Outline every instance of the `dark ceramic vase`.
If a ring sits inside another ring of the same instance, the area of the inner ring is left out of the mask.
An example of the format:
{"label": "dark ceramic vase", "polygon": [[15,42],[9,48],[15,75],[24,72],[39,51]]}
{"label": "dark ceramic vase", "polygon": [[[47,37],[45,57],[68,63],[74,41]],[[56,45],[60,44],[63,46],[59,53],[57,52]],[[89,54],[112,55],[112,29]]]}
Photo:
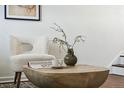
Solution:
{"label": "dark ceramic vase", "polygon": [[77,62],[77,58],[74,54],[74,53],[73,49],[68,49],[68,53],[67,54],[64,58],[64,63],[68,66],[74,66]]}

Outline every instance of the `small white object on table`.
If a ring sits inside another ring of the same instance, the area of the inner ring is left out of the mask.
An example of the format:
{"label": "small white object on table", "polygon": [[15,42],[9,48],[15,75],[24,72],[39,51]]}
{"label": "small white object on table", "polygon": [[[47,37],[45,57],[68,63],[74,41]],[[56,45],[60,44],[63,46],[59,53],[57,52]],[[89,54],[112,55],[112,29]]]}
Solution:
{"label": "small white object on table", "polygon": [[56,59],[58,60],[46,61],[29,61],[28,65],[30,66],[28,67],[35,68],[48,68],[57,67],[55,68],[59,67],[62,67],[64,62],[63,61],[65,60],[61,59]]}

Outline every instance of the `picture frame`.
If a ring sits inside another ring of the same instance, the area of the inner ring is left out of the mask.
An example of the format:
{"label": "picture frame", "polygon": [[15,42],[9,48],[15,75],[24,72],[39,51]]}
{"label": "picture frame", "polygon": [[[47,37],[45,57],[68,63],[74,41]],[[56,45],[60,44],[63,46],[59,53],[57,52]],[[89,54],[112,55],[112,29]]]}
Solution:
{"label": "picture frame", "polygon": [[18,20],[23,20],[36,21],[40,21],[40,11],[41,13],[40,9],[40,5],[5,5],[4,8],[5,19]]}

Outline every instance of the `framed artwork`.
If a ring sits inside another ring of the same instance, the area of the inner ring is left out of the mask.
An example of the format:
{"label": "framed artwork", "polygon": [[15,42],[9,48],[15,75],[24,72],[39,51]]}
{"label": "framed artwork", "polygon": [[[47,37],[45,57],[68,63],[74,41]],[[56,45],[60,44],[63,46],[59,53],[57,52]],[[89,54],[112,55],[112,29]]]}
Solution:
{"label": "framed artwork", "polygon": [[5,19],[22,20],[26,20],[35,21],[40,21],[40,5],[5,5],[5,12],[4,10],[5,14]]}

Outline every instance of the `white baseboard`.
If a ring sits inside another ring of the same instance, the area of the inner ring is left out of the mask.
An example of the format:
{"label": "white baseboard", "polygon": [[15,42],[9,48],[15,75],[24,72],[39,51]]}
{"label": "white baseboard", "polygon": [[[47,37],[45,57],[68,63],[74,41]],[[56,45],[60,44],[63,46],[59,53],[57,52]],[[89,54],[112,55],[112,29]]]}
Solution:
{"label": "white baseboard", "polygon": [[[8,76],[4,77],[0,77],[0,83],[13,82],[14,82],[14,76]],[[22,75],[21,77],[21,81],[28,81],[28,80],[25,75]]]}

